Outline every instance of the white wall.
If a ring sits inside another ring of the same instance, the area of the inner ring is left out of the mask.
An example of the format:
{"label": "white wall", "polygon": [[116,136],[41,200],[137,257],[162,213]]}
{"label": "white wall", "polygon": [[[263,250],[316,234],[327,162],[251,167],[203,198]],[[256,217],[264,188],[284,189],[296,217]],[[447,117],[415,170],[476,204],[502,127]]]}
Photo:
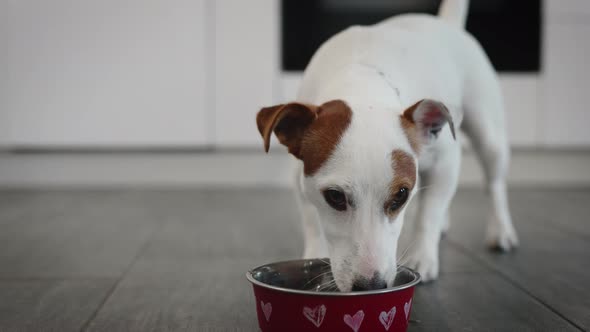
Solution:
{"label": "white wall", "polygon": [[[232,148],[260,148],[260,140],[255,125],[255,114],[261,107],[290,100],[294,97],[300,75],[289,75],[280,71],[280,21],[278,0],[53,0],[0,1],[0,73],[0,146],[73,147],[133,147],[174,146]],[[508,123],[512,145],[529,147],[590,147],[590,132],[584,128],[589,119],[585,100],[590,80],[590,44],[587,37],[590,32],[590,0],[545,0],[542,71],[540,75],[502,74],[501,78],[508,110]]]}
{"label": "white wall", "polygon": [[543,41],[544,52],[543,63],[544,71],[540,90],[539,101],[543,110],[539,125],[540,145],[553,147],[576,146],[588,147],[590,143],[590,131],[587,127],[590,120],[590,109],[588,105],[588,96],[590,89],[590,1],[584,0],[567,0],[563,1],[547,0],[545,8],[545,35]]}
{"label": "white wall", "polygon": [[206,56],[207,20],[205,0],[95,0],[89,1],[67,0],[20,0],[0,2],[0,145],[5,147],[20,146],[179,146],[200,146],[210,143],[209,126],[205,108],[210,77],[206,76]]}
{"label": "white wall", "polygon": [[274,0],[239,1],[232,0],[216,0],[215,5],[215,67],[216,71],[215,86],[215,145],[219,147],[247,147],[258,146],[260,141],[255,123],[255,114],[261,107],[273,102],[277,91],[277,80],[279,69],[279,2]]}

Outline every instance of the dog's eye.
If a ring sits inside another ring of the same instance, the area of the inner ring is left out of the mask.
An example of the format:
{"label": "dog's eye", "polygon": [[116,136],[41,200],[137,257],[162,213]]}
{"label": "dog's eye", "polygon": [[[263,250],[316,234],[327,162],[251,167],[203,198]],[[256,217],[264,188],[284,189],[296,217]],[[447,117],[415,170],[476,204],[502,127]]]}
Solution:
{"label": "dog's eye", "polygon": [[388,208],[390,212],[392,212],[396,210],[402,206],[407,200],[409,192],[409,190],[405,187],[403,187],[399,189],[399,190],[395,195]]}
{"label": "dog's eye", "polygon": [[323,194],[324,198],[328,205],[329,205],[336,210],[341,211],[342,211],[346,210],[347,206],[347,202],[346,195],[341,191],[334,189],[328,189],[323,191]]}

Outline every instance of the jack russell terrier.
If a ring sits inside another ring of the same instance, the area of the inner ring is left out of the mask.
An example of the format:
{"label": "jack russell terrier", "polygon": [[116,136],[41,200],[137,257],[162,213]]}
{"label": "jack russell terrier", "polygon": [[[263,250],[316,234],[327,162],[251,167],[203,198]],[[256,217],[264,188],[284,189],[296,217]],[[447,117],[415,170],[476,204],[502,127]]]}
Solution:
{"label": "jack russell terrier", "polygon": [[297,186],[305,240],[305,257],[329,257],[336,287],[342,292],[376,289],[392,286],[396,275],[398,246],[409,204],[416,206],[416,216],[409,222],[413,227],[406,265],[420,272],[423,281],[435,280],[439,273],[439,240],[449,221],[449,205],[456,191],[460,170],[461,146],[455,134],[455,127],[460,127],[471,142],[482,165],[493,207],[487,226],[486,242],[492,248],[507,251],[517,246],[518,240],[512,224],[507,201],[506,178],[509,160],[509,150],[501,91],[496,73],[478,42],[464,30],[468,5],[467,0],[445,0],[442,4],[437,17],[420,14],[399,15],[372,26],[353,26],[329,39],[319,48],[306,68],[297,101],[261,109],[257,115],[257,125],[268,153],[272,131],[293,156],[302,161]]}

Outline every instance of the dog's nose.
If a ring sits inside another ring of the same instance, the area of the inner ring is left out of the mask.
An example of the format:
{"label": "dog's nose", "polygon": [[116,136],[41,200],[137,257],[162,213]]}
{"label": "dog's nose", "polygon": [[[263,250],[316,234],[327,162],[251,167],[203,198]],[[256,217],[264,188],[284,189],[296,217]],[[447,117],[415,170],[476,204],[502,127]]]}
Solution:
{"label": "dog's nose", "polygon": [[364,291],[382,289],[387,288],[387,283],[380,275],[376,274],[372,277],[374,278],[369,279],[362,277],[358,277],[353,281],[352,291]]}

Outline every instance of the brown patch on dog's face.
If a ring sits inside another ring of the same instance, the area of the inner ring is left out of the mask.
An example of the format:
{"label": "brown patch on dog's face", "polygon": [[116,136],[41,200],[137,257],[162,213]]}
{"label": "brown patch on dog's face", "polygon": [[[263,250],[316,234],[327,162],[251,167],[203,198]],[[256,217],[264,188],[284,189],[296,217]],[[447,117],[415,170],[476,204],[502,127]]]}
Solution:
{"label": "brown patch on dog's face", "polygon": [[417,154],[419,154],[422,144],[420,131],[413,119],[413,113],[418,106],[421,101],[420,101],[406,109],[400,117],[402,129],[403,129],[407,137],[411,147],[413,151]]}
{"label": "brown patch on dog's face", "polygon": [[273,131],[281,143],[287,147],[289,152],[304,162],[304,174],[308,176],[313,175],[328,159],[349,125],[352,117],[352,111],[343,100],[333,100],[318,106],[296,103],[292,103],[264,108],[257,114],[257,124],[265,144],[265,150],[268,151],[270,135]]}
{"label": "brown patch on dog's face", "polygon": [[416,165],[413,157],[407,152],[400,150],[394,150],[392,153],[392,165],[394,178],[390,186],[390,197],[386,202],[384,207],[387,215],[391,218],[395,217],[405,205],[416,182]]}

